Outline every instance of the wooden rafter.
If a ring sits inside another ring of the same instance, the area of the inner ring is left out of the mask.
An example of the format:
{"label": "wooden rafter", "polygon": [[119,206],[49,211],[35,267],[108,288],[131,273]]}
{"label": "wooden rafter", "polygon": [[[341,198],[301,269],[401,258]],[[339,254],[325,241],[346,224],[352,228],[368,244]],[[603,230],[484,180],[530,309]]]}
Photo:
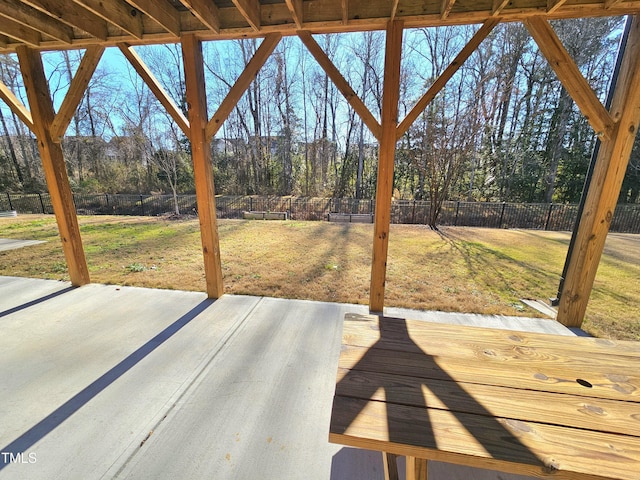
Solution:
{"label": "wooden rafter", "polygon": [[349,2],[348,0],[341,0],[342,23],[341,24],[346,25],[348,24]]}
{"label": "wooden rafter", "polygon": [[442,20],[446,19],[451,11],[455,3],[455,0],[441,0],[440,17]]}
{"label": "wooden rafter", "polygon": [[605,3],[605,9],[609,9],[616,6],[620,4],[624,0],[606,0]]}
{"label": "wooden rafter", "polygon": [[83,31],[100,40],[106,40],[108,36],[107,24],[104,20],[86,9],[68,0],[63,2],[58,0],[20,0],[24,3],[70,26],[75,27]]}
{"label": "wooden rafter", "polygon": [[40,32],[30,27],[7,18],[2,18],[0,25],[0,33],[32,47],[37,47],[40,45],[41,37]]}
{"label": "wooden rafter", "polygon": [[611,111],[614,118],[618,120],[614,126],[610,139],[603,140],[596,161],[590,186],[586,194],[585,205],[576,236],[573,253],[569,259],[566,277],[563,284],[557,318],[562,324],[573,327],[580,327],[586,311],[588,301],[621,188],[638,128],[640,128],[640,19],[636,16],[633,21],[612,103]]}
{"label": "wooden rafter", "polygon": [[335,66],[330,59],[308,31],[299,31],[298,36],[310,52],[351,106],[356,112],[375,137],[379,140],[381,136],[381,126],[347,81]]}
{"label": "wooden rafter", "polygon": [[190,131],[189,122],[183,113],[167,93],[155,76],[142,59],[132,47],[126,44],[118,44],[120,50],[127,59],[134,69],[168,113],[182,131],[188,138]]}
{"label": "wooden rafter", "polygon": [[56,219],[71,282],[75,287],[89,283],[90,279],[76,215],[73,199],[61,146],[53,141],[51,137],[51,127],[54,117],[54,110],[40,54],[36,51],[25,46],[20,46],[16,49],[33,119],[33,124],[47,184]]}
{"label": "wooden rafter", "polygon": [[567,0],[547,0],[547,13],[553,13],[559,9],[566,1]]}
{"label": "wooden rafter", "polygon": [[26,124],[28,128],[32,131],[34,130],[33,120],[30,112],[25,106],[5,84],[0,79],[0,98],[8,105],[10,109],[22,122]]}
{"label": "wooden rafter", "polygon": [[91,46],[86,51],[71,83],[68,91],[51,125],[51,137],[54,142],[59,142],[63,136],[76,110],[86,91],[88,85],[105,49],[103,46]]}
{"label": "wooden rafter", "polygon": [[72,0],[108,22],[130,34],[136,38],[142,39],[143,29],[142,17],[139,11],[120,1],[111,1],[107,2],[103,0]]}
{"label": "wooden rafter", "polygon": [[390,19],[392,21],[394,20],[397,14],[399,2],[399,0],[392,0],[392,6],[391,10]]}
{"label": "wooden rafter", "polygon": [[282,37],[279,33],[274,33],[266,36],[254,55],[234,84],[214,115],[209,121],[206,130],[206,135],[208,140],[214,137],[225,121],[236,106],[238,102],[258,73],[277,45]]}
{"label": "wooden rafter", "polygon": [[201,43],[195,35],[184,36],[182,42],[186,89],[187,103],[189,107],[190,140],[194,171],[195,186],[199,217],[207,294],[209,298],[220,298],[224,292],[218,232],[216,215],[213,170],[211,166],[211,152],[210,143],[207,138],[206,129],[208,121],[204,70]]}
{"label": "wooden rafter", "polygon": [[208,28],[212,30],[217,34],[220,30],[220,16],[218,8],[213,1],[205,0],[180,0],[183,5],[189,9],[194,16]]}
{"label": "wooden rafter", "polygon": [[492,7],[492,11],[491,15],[496,16],[500,14],[503,10],[512,0],[493,0]]}
{"label": "wooden rafter", "polygon": [[446,69],[442,73],[420,99],[399,125],[396,134],[398,139],[403,136],[418,117],[469,57],[477,48],[499,22],[498,18],[491,18],[484,23]]}
{"label": "wooden rafter", "polygon": [[74,33],[70,27],[53,19],[47,15],[17,0],[4,0],[0,4],[0,16],[13,20],[61,41],[67,44],[70,44]]}
{"label": "wooden rafter", "polygon": [[170,33],[178,37],[181,31],[180,24],[180,14],[172,4],[167,0],[126,0],[134,7],[148,16]]}
{"label": "wooden rafter", "polygon": [[302,0],[284,0],[288,8],[292,18],[295,24],[298,29],[303,29],[303,9]]}
{"label": "wooden rafter", "polygon": [[550,25],[543,17],[537,16],[528,19],[524,22],[531,35],[536,42],[540,50],[546,58],[565,88],[597,134],[605,138],[609,138],[613,123],[611,117],[562,44],[556,33]]}
{"label": "wooden rafter", "polygon": [[391,212],[391,201],[393,186],[394,166],[400,83],[400,67],[402,50],[403,22],[396,20],[388,23],[386,36],[383,97],[382,104],[382,119],[377,179],[374,228],[369,307],[371,312],[383,312]]}
{"label": "wooden rafter", "polygon": [[232,0],[233,3],[254,31],[260,31],[261,27],[261,8],[259,0]]}

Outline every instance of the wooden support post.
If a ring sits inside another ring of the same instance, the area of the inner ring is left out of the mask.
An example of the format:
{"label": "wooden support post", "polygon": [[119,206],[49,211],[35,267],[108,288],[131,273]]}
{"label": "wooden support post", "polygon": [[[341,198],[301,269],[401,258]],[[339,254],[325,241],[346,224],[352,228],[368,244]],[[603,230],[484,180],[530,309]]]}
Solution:
{"label": "wooden support post", "polygon": [[584,210],[578,228],[573,254],[569,260],[566,276],[560,298],[557,320],[567,326],[581,327],[590,294],[618,198],[640,120],[640,21],[637,15],[633,20],[610,113],[615,122],[609,139],[603,139],[596,161],[590,187],[586,195]]}
{"label": "wooden support post", "polygon": [[16,47],[33,121],[33,131],[36,137],[46,179],[62,243],[71,282],[75,287],[90,283],[89,274],[80,234],[79,227],[63,154],[61,146],[54,141],[51,134],[51,128],[55,115],[49,89],[40,55],[37,51],[25,46]]}
{"label": "wooden support post", "polygon": [[209,298],[219,298],[224,294],[215,202],[214,183],[211,156],[210,143],[207,139],[206,128],[208,123],[204,69],[201,41],[194,35],[188,35],[182,38],[182,44],[190,133],[189,137],[191,145],[192,157],[194,168],[194,175],[204,261],[207,294]]}
{"label": "wooden support post", "polygon": [[409,456],[406,456],[406,480],[428,480],[428,475],[427,460]]}
{"label": "wooden support post", "polygon": [[377,179],[375,216],[369,308],[371,312],[382,312],[384,305],[384,297],[391,211],[391,201],[393,185],[399,95],[400,75],[400,65],[402,49],[403,21],[395,20],[388,23],[386,37],[384,77],[381,130]]}
{"label": "wooden support post", "polygon": [[384,480],[399,480],[398,470],[397,465],[397,456],[393,454],[385,452],[382,452],[384,473]]}

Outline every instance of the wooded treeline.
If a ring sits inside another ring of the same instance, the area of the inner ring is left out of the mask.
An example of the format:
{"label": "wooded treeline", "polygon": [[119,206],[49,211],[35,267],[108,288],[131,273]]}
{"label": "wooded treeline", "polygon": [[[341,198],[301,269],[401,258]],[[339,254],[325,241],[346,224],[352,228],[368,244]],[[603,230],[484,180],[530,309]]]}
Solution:
{"label": "wooded treeline", "polygon": [[[397,144],[394,193],[396,199],[486,201],[525,202],[578,202],[595,140],[595,134],[520,23],[498,25]],[[283,38],[212,143],[216,193],[234,195],[284,195],[374,198],[378,143],[297,37]],[[117,49],[110,49],[101,62],[62,142],[73,191],[86,193],[191,193],[194,188],[188,141]],[[405,30],[402,63],[400,121],[472,36],[477,25]],[[551,22],[555,30],[598,96],[605,99],[623,25],[622,18],[598,18]],[[380,118],[384,53],[384,31],[315,37],[321,46],[374,115]],[[25,192],[46,190],[34,137],[4,105],[0,109],[0,191]],[[213,113],[260,44],[259,38],[234,41],[205,42],[204,46],[209,114]],[[177,105],[186,111],[180,44],[136,48]],[[59,105],[82,56],[81,50],[43,53],[54,104]],[[619,202],[638,203],[640,192],[640,150],[634,149]],[[0,56],[0,74],[3,82],[21,99],[26,98],[16,57]]]}

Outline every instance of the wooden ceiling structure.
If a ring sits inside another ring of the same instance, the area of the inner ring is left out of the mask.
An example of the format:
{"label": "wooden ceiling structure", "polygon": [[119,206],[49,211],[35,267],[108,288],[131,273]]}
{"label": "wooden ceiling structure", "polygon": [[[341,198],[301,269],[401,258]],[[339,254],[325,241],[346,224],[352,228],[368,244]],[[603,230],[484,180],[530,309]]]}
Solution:
{"label": "wooden ceiling structure", "polygon": [[[0,0],[0,53],[17,53],[27,94],[27,108],[6,85],[0,83],[0,96],[36,137],[70,275],[73,286],[91,282],[60,143],[106,46],[118,47],[191,142],[207,291],[209,298],[219,298],[224,292],[216,215],[210,142],[282,37],[297,35],[380,143],[369,305],[371,312],[383,311],[394,165],[396,143],[467,58],[499,22],[522,22],[602,142],[575,240],[574,254],[569,258],[558,310],[558,320],[568,326],[581,326],[640,119],[640,21],[640,1],[634,0]],[[634,15],[610,109],[604,107],[558,38],[549,21],[556,19]],[[481,23],[477,32],[403,120],[398,119],[399,87],[403,29],[408,28]],[[381,120],[374,117],[313,37],[313,33],[335,33],[367,30],[386,30],[383,99]],[[208,116],[201,41],[263,36],[263,42],[214,115]],[[132,47],[136,45],[182,43],[188,115],[183,115]],[[84,56],[60,108],[54,111],[40,52],[59,49],[85,49]]]}

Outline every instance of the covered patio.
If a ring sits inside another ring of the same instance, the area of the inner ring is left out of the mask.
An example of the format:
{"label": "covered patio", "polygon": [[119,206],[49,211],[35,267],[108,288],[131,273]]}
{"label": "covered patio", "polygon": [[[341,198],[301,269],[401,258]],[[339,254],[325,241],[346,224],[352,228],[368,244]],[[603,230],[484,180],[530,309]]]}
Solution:
{"label": "covered patio", "polygon": [[[90,284],[77,289],[65,282],[0,276],[0,320],[4,332],[0,339],[0,415],[3,419],[0,434],[0,450],[7,461],[0,464],[0,479],[184,478],[247,479],[383,479],[381,454],[328,443],[329,424],[344,314],[368,312],[366,306],[228,295],[214,301],[199,293]],[[387,314],[440,322],[572,335],[571,331],[553,320],[410,311],[389,308]],[[430,461],[430,479],[517,479],[523,477]]]}

